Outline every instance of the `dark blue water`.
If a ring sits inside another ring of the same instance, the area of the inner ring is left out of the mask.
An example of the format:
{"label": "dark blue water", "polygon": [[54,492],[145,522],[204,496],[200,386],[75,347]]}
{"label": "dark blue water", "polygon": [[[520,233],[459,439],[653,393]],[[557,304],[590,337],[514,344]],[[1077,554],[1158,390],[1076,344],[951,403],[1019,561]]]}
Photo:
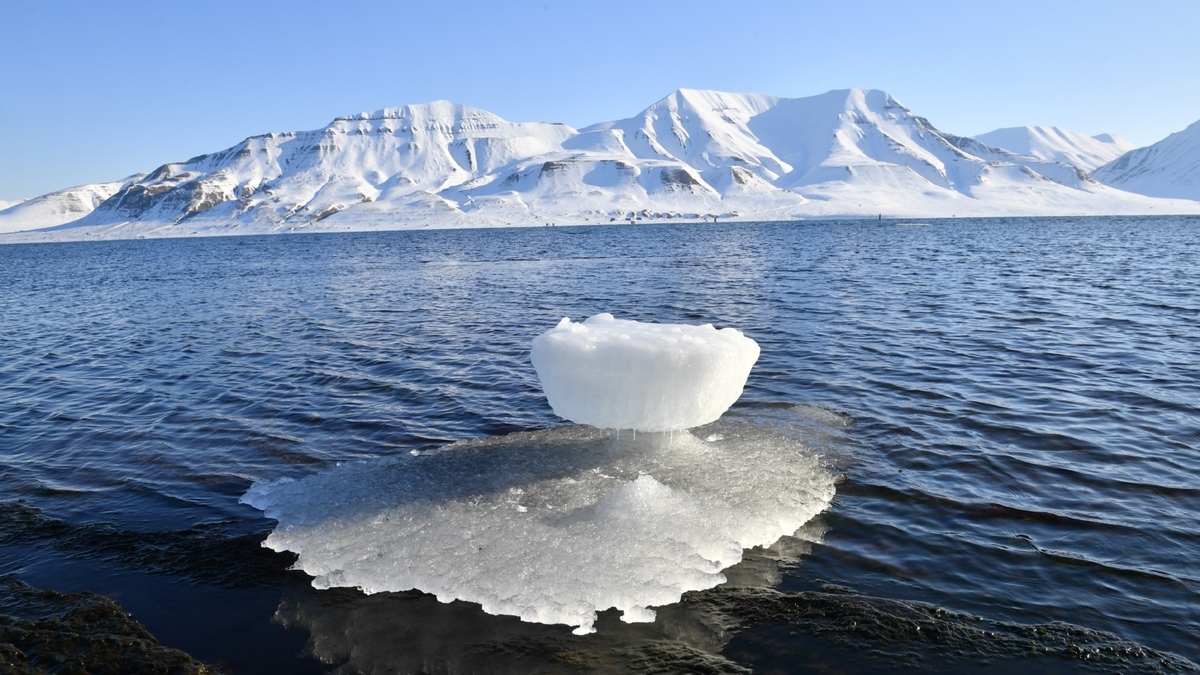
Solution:
{"label": "dark blue water", "polygon": [[[375,233],[0,246],[0,568],[38,587],[108,592],[165,641],[238,672],[319,672],[332,666],[295,656],[340,610],[258,544],[273,524],[237,500],[255,479],[309,474],[340,461],[405,453],[460,439],[556,426],[528,360],[529,341],[561,319],[608,311],[627,319],[735,326],[760,343],[763,352],[735,413],[791,407],[830,414],[839,430],[822,450],[845,478],[821,524],[828,531],[798,566],[786,568],[778,588],[801,591],[833,583],[869,596],[926,602],[1000,622],[1076,624],[1200,661],[1200,219],[1092,218],[931,221],[928,228],[866,222],[601,227]],[[795,635],[770,652],[728,648],[752,667],[811,647]]]}

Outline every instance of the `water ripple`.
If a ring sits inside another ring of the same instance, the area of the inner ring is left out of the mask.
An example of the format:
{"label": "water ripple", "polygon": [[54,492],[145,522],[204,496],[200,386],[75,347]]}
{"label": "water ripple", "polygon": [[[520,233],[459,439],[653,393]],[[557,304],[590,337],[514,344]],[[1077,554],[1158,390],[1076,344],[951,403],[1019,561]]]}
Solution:
{"label": "water ripple", "polygon": [[68,523],[101,522],[123,533],[182,531],[204,522],[232,522],[249,532],[263,523],[236,500],[254,479],[305,475],[347,460],[403,454],[460,439],[556,426],[527,358],[530,339],[565,316],[580,318],[605,310],[632,319],[738,326],[764,349],[739,408],[745,414],[790,410],[827,420],[834,432],[805,440],[821,446],[844,475],[823,542],[783,583],[794,590],[817,590],[830,579],[875,596],[921,601],[1017,622],[1071,621],[1200,660],[1193,627],[1200,624],[1200,487],[1200,333],[1193,270],[1200,269],[1200,220],[1195,218],[938,221],[923,229],[868,222],[580,228],[563,237],[558,228],[0,246],[0,393],[0,501],[23,500]]}

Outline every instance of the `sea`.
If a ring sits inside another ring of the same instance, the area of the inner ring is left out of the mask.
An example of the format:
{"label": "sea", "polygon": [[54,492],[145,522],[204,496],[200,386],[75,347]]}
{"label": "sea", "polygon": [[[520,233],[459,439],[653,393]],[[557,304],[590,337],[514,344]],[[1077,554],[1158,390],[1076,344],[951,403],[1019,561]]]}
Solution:
{"label": "sea", "polygon": [[[35,588],[109,595],[159,640],[229,673],[618,672],[1195,672],[1200,656],[1200,225],[1198,217],[1084,217],[666,224],[275,235],[0,245],[0,573]],[[613,612],[601,613],[594,635],[487,614],[469,602],[442,603],[418,590],[368,595],[356,589],[315,589],[292,555],[261,546],[276,522],[240,500],[256,481],[302,478],[344,463],[407,456],[461,441],[563,427],[546,402],[529,359],[531,340],[566,317],[578,320],[602,312],[640,321],[733,326],[759,343],[762,353],[728,420],[771,427],[807,444],[837,476],[836,495],[825,511],[775,548],[750,550],[725,587],[688,595],[650,624],[623,624]]]}

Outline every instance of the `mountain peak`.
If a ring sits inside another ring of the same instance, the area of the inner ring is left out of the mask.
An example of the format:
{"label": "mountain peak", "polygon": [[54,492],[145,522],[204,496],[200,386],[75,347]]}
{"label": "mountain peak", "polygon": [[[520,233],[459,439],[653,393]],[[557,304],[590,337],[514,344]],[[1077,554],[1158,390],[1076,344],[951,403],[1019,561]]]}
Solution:
{"label": "mountain peak", "polygon": [[1101,134],[1093,135],[1092,138],[1101,142],[1114,144],[1120,146],[1128,146],[1129,149],[1133,149],[1135,146],[1131,143],[1123,138],[1109,133],[1103,133]]}
{"label": "mountain peak", "polygon": [[1103,183],[1117,188],[1157,197],[1200,200],[1200,120],[1150,146],[1131,150],[1093,172],[1093,177]]}
{"label": "mountain peak", "polygon": [[[508,224],[561,221],[612,222],[640,218],[699,219],[701,214],[777,219],[835,215],[982,215],[1195,210],[1196,206],[1160,204],[1098,185],[1079,166],[1102,150],[1110,158],[1122,151],[1115,137],[1091,137],[1055,127],[1015,127],[980,136],[986,143],[941,132],[884,91],[870,88],[840,89],[801,99],[680,87],[634,116],[577,130],[566,125],[537,122],[510,123],[492,112],[444,100],[386,108],[337,118],[324,128],[251,137],[225,150],[165,165],[151,174],[108,186],[87,186],[6,208],[0,215],[0,232],[66,223],[73,228],[137,223],[156,233],[164,224],[196,231],[276,231],[280,229]],[[1187,139],[1196,137],[1197,126],[1168,139],[1179,152],[1158,153],[1152,160],[1197,157]],[[1127,166],[1157,181],[1140,164]]]}
{"label": "mountain peak", "polygon": [[715,90],[680,88],[672,92],[649,107],[646,111],[665,110],[685,110],[697,112],[718,112],[723,111],[740,112],[750,115],[758,114],[775,105],[779,98],[774,96],[752,93],[738,93]]}
{"label": "mountain peak", "polygon": [[1025,126],[999,129],[973,137],[976,141],[1019,155],[1076,165],[1088,172],[1115,159],[1133,148],[1132,144],[1109,134],[1093,136],[1055,126]]}
{"label": "mountain peak", "polygon": [[355,121],[376,120],[450,119],[462,119],[467,118],[482,119],[486,118],[501,122],[506,121],[496,115],[484,110],[446,100],[437,100],[425,103],[383,108],[375,111],[337,117],[334,122],[344,121],[349,122]]}
{"label": "mountain peak", "polygon": [[873,111],[877,112],[894,109],[900,109],[908,112],[907,108],[887,92],[879,89],[863,88],[844,89],[832,90],[811,98],[824,101],[832,105],[839,105],[846,110]]}

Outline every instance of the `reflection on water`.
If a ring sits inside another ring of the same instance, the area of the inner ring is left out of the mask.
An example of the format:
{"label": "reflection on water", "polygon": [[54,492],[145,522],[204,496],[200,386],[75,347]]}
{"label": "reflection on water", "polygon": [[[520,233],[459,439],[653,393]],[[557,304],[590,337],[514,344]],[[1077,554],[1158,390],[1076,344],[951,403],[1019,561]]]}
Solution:
{"label": "reflection on water", "polygon": [[594,635],[576,636],[567,627],[524,622],[512,617],[490,615],[473,603],[440,601],[420,591],[366,595],[351,589],[288,592],[272,620],[285,627],[304,629],[310,636],[304,652],[341,673],[439,674],[444,673],[721,673],[735,675],[764,672],[862,674],[909,670],[938,673],[978,672],[1016,675],[1029,672],[1081,675],[1093,673],[1193,673],[1199,670],[1192,662],[1106,633],[1063,622],[1036,625],[1000,622],[924,604],[861,595],[845,587],[826,583],[820,591],[778,591],[785,574],[801,565],[828,532],[828,525],[819,517],[769,547],[748,550],[743,561],[725,571],[730,581],[715,589],[688,593],[680,603],[659,607],[654,623],[623,623],[615,610],[600,613]]}
{"label": "reflection on water", "polygon": [[[601,612],[595,635],[575,636],[568,627],[530,623],[511,617],[485,614],[477,604],[461,602],[442,603],[421,592],[364,594],[347,588],[317,592],[292,592],[281,604],[273,620],[287,627],[303,628],[312,635],[305,650],[315,658],[346,673],[576,673],[583,667],[596,672],[628,672],[634,666],[655,659],[668,673],[703,665],[711,672],[738,672],[739,668],[719,654],[733,634],[702,607],[684,602],[659,608],[656,622],[632,624],[621,622],[616,611]],[[794,537],[784,537],[771,547],[750,549],[742,562],[726,570],[730,587],[768,588],[780,582],[784,568],[797,564],[825,532],[819,519],[802,527]]]}

